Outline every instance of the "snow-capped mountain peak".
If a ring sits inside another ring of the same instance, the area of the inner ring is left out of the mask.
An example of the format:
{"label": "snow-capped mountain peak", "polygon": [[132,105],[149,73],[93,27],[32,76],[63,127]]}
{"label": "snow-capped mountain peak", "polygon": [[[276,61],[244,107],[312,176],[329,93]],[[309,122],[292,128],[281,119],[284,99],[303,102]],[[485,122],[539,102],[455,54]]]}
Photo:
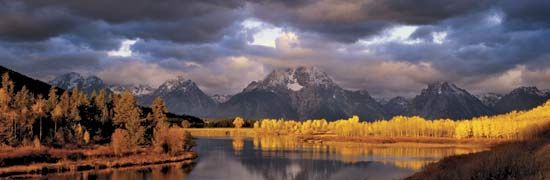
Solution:
{"label": "snow-capped mountain peak", "polygon": [[295,68],[278,69],[273,71],[263,80],[258,82],[252,82],[244,91],[250,91],[256,89],[286,89],[292,91],[301,91],[304,87],[321,86],[333,86],[334,84],[331,78],[324,72],[320,68],[314,67],[299,67]]}
{"label": "snow-capped mountain peak", "polygon": [[78,73],[74,72],[69,72],[71,73],[64,74],[57,77],[49,83],[60,88],[67,89],[72,89],[79,86],[83,84],[84,80],[83,76]]}
{"label": "snow-capped mountain peak", "polygon": [[50,84],[60,88],[69,90],[72,89],[77,88],[77,87],[85,92],[89,93],[95,90],[97,90],[105,88],[105,85],[103,81],[99,78],[95,76],[91,76],[85,77],[78,73],[73,72],[69,72],[71,73],[64,74],[57,77],[54,80],[50,81]]}
{"label": "snow-capped mountain peak", "polygon": [[189,90],[196,89],[197,89],[197,87],[196,83],[181,76],[178,76],[177,78],[169,80],[164,83],[160,86],[159,85],[158,91],[163,92],[182,91],[184,92]]}
{"label": "snow-capped mountain peak", "polygon": [[510,92],[510,94],[527,94],[539,96],[543,97],[546,96],[546,93],[542,91],[541,91],[536,87],[532,86],[530,87],[520,87],[515,89]]}
{"label": "snow-capped mountain peak", "polygon": [[446,82],[437,82],[435,83],[429,84],[427,89],[423,90],[424,93],[439,94],[439,95],[444,94],[448,94],[463,95],[468,94],[465,90],[458,87],[454,84]]}

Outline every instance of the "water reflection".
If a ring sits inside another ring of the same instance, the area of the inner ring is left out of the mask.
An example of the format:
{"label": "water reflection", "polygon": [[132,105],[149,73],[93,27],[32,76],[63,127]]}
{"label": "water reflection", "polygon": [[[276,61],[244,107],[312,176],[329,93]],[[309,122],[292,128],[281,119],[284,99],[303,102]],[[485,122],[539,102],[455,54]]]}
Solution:
{"label": "water reflection", "polygon": [[485,149],[476,147],[449,147],[417,145],[413,144],[391,145],[371,145],[352,143],[305,143],[299,142],[289,137],[271,137],[253,138],[236,137],[232,138],[198,138],[198,145],[194,150],[200,154],[196,165],[191,167],[174,164],[167,166],[158,166],[135,169],[130,169],[100,172],[49,176],[55,179],[236,179],[259,180],[268,179],[398,179],[407,176],[420,169],[427,164],[438,160],[443,157],[452,155],[476,152]]}
{"label": "water reflection", "polygon": [[75,180],[122,180],[157,179],[184,179],[191,171],[195,164],[190,165],[179,163],[172,163],[170,164],[160,165],[156,165],[144,167],[134,168],[127,168],[112,170],[91,171],[87,171],[78,173],[67,173],[47,175],[47,179],[60,180],[64,180],[68,179]]}

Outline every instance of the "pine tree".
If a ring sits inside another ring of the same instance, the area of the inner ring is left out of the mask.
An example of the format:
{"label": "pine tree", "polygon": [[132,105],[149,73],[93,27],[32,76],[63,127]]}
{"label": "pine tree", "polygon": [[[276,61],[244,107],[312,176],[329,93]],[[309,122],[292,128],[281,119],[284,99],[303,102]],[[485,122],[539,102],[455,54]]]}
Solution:
{"label": "pine tree", "polygon": [[9,118],[11,109],[10,106],[10,101],[11,97],[9,97],[7,90],[4,88],[0,88],[0,139],[2,139],[3,143],[8,143],[5,141],[12,138],[10,137],[14,135],[11,132],[11,119]]}
{"label": "pine tree", "polygon": [[129,142],[128,142],[131,147],[135,147],[142,143],[144,134],[144,129],[141,125],[140,121],[141,111],[137,105],[135,98],[131,92],[127,90],[123,92],[121,96],[116,98],[114,102],[114,115],[113,119],[115,126],[120,127],[124,127],[128,132],[129,138]]}
{"label": "pine tree", "polygon": [[80,93],[80,91],[77,86],[76,88],[73,88],[70,99],[69,107],[68,116],[69,119],[74,122],[75,121],[77,122],[81,120],[79,107],[83,104]]}
{"label": "pine tree", "polygon": [[164,144],[165,144],[168,127],[166,114],[168,111],[167,107],[165,105],[164,101],[159,97],[157,97],[153,102],[152,107],[151,105],[152,110],[152,114],[150,114],[152,119],[155,126],[153,133],[153,145],[158,148],[159,148]]}
{"label": "pine tree", "polygon": [[8,74],[7,72],[2,75],[2,88],[4,88],[5,89],[8,96],[9,97],[13,97],[14,91],[14,82],[10,80],[9,73]]}
{"label": "pine tree", "polygon": [[47,103],[41,95],[39,95],[37,99],[35,101],[32,107],[32,110],[35,117],[38,118],[39,122],[39,140],[42,140],[43,132],[43,127],[42,118],[46,116],[46,113]]}
{"label": "pine tree", "polygon": [[61,112],[61,118],[64,119],[69,117],[70,113],[71,103],[71,99],[69,94],[66,90],[61,96],[59,101],[58,104],[59,108],[60,106]]}
{"label": "pine tree", "polygon": [[57,94],[57,90],[56,88],[52,86],[48,94],[47,106],[47,110],[48,112],[52,112],[58,103],[59,99],[58,95]]}
{"label": "pine tree", "polygon": [[59,121],[63,118],[63,110],[60,104],[56,105],[55,107],[51,113],[52,119],[54,122],[54,133],[57,133],[57,125]]}
{"label": "pine tree", "polygon": [[7,72],[2,75],[2,86],[0,94],[1,126],[1,132],[4,143],[11,143],[15,141],[16,137],[15,138],[14,124],[17,118],[17,113],[12,107],[12,103],[14,96],[13,92],[14,90],[14,83],[10,79]]}
{"label": "pine tree", "polygon": [[13,106],[17,113],[17,118],[15,118],[14,127],[14,131],[15,141],[13,141],[14,144],[18,144],[24,139],[28,140],[32,140],[32,126],[34,121],[32,118],[32,114],[30,106],[32,105],[33,97],[24,85],[23,88],[18,92],[16,94],[14,99]]}
{"label": "pine tree", "polygon": [[153,118],[155,122],[161,122],[166,123],[168,120],[166,114],[168,111],[168,110],[162,98],[158,97],[153,101],[151,108],[152,108]]}
{"label": "pine tree", "polygon": [[106,93],[104,89],[103,89],[99,91],[99,93],[95,96],[94,101],[94,103],[97,107],[100,112],[99,116],[99,120],[104,123],[105,122],[109,119],[109,110],[106,103],[107,103],[106,98]]}

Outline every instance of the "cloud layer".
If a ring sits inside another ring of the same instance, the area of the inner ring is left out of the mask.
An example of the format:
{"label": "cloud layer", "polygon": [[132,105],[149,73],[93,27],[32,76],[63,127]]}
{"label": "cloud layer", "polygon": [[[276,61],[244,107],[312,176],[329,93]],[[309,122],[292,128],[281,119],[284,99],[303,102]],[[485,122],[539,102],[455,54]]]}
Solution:
{"label": "cloud layer", "polygon": [[550,2],[542,0],[523,1],[507,0],[423,0],[413,1],[391,0],[320,0],[278,1],[262,0],[252,1],[238,0],[192,1],[167,0],[162,2],[148,0],[96,1],[75,0],[71,1],[45,0],[41,1],[27,0],[16,1],[0,0],[0,64],[44,80],[66,72],[74,71],[86,74],[96,74],[110,83],[158,85],[168,79],[181,75],[195,81],[208,93],[232,94],[240,91],[251,81],[261,79],[273,69],[303,65],[322,67],[344,88],[369,90],[374,96],[414,95],[428,83],[436,81],[451,81],[476,93],[491,92],[506,92],[517,86],[528,85],[550,88]]}

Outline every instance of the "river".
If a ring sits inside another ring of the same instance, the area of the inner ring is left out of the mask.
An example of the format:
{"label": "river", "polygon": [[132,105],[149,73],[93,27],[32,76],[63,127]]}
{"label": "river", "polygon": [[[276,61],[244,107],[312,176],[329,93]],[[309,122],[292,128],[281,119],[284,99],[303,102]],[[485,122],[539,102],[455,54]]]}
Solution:
{"label": "river", "polygon": [[200,155],[193,166],[183,166],[177,163],[165,165],[94,172],[84,172],[68,174],[58,174],[48,175],[48,179],[130,179],[134,180],[147,179],[220,179],[228,180],[299,179],[345,180],[370,179],[400,179],[420,170],[425,165],[447,156],[476,152],[486,149],[481,147],[467,146],[454,146],[407,144],[383,145],[372,145],[353,143],[309,143],[297,142],[291,138],[275,137],[251,138],[228,137],[222,138],[203,137],[197,139],[198,146],[193,149]]}

